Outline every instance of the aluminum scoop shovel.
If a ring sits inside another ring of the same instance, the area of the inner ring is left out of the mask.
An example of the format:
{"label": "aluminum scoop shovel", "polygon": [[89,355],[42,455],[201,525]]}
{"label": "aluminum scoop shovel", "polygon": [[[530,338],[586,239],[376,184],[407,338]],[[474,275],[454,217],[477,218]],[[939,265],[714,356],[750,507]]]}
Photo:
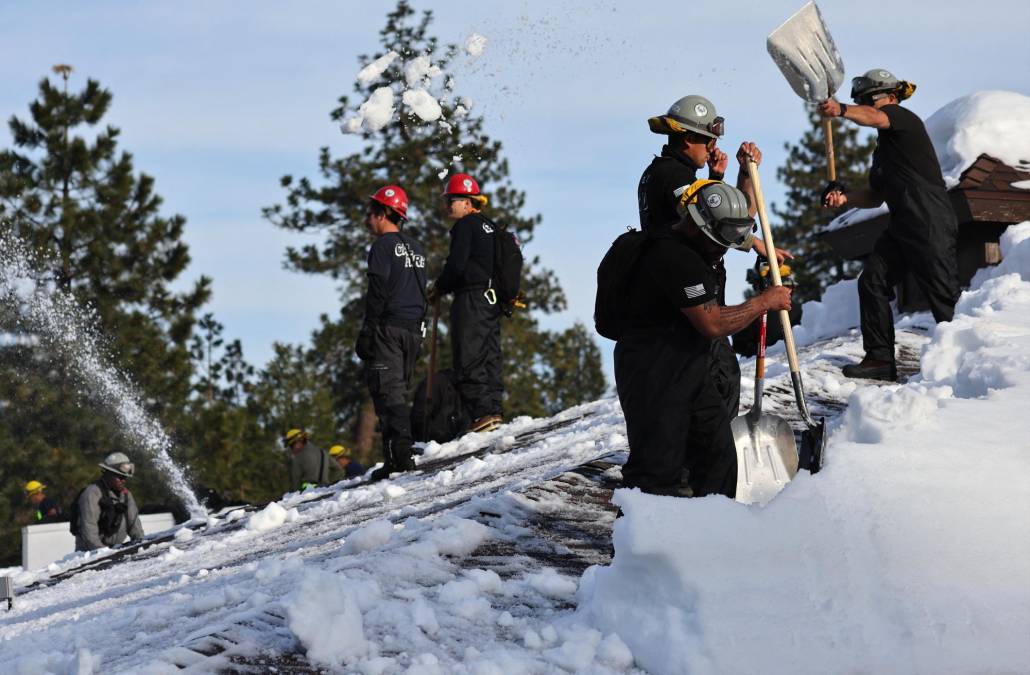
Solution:
{"label": "aluminum scoop shovel", "polygon": [[762,412],[766,342],[767,317],[764,313],[761,318],[756,363],[754,404],[749,412],[734,419],[731,424],[737,456],[738,474],[735,500],[745,504],[765,504],[778,494],[798,471],[798,455],[794,433],[787,421],[778,416]]}

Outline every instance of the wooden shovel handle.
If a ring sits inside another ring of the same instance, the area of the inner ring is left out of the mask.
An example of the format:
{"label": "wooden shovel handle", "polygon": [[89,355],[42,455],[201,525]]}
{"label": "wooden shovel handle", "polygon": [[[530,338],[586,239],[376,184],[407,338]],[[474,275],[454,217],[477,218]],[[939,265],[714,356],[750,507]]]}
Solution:
{"label": "wooden shovel handle", "polygon": [[[752,183],[757,204],[757,208],[771,274],[773,285],[778,286],[782,284],[776,252],[759,176],[757,164],[753,160],[748,159],[748,169]],[[784,335],[784,342],[786,347],[791,373],[799,373],[799,367],[789,314],[788,310],[779,310],[779,315]]]}
{"label": "wooden shovel handle", "polygon": [[827,164],[827,177],[828,181],[832,182],[836,180],[835,158],[833,137],[832,122],[831,118],[824,118],[823,124],[825,135],[825,149]]}

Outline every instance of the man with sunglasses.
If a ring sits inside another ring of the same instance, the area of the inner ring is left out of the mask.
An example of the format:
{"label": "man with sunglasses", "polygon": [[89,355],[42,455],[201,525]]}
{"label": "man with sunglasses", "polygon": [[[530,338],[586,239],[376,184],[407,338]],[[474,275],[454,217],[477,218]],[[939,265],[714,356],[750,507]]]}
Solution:
{"label": "man with sunglasses", "polygon": [[450,332],[456,385],[465,411],[471,421],[468,432],[489,432],[500,426],[502,419],[503,382],[502,378],[501,321],[503,310],[491,282],[494,275],[495,251],[494,224],[480,212],[487,202],[475,178],[460,172],[449,178],[443,194],[446,216],[453,224],[450,233],[450,248],[443,270],[432,288],[431,300],[438,294],[454,293],[450,311]]}
{"label": "man with sunglasses", "polygon": [[125,453],[115,452],[109,454],[99,466],[102,470],[100,479],[86,487],[79,494],[71,512],[71,531],[76,536],[76,551],[87,551],[120,545],[128,538],[132,543],[143,539],[144,534],[137,505],[126,485],[128,480],[134,476],[134,465]]}
{"label": "man with sunglasses", "polygon": [[737,306],[721,306],[709,269],[732,247],[741,245],[754,226],[745,194],[740,190],[722,182],[703,180],[688,185],[683,192],[684,216],[666,232],[649,237],[629,275],[626,323],[615,347],[615,379],[626,422],[630,456],[622,471],[625,485],[650,493],[676,496],[735,495],[737,476],[736,451],[729,424],[737,411],[729,411],[710,371],[710,343],[739,331],[765,312],[790,308],[790,288],[775,286]]}
{"label": "man with sunglasses", "polygon": [[874,208],[886,202],[890,215],[890,224],[875,244],[872,252],[866,260],[859,281],[860,312],[865,356],[860,363],[844,366],[842,373],[848,377],[896,381],[894,322],[890,306],[894,287],[909,271],[922,291],[936,321],[951,321],[960,290],[957,275],[957,222],[943,179],[937,156],[921,118],[898,104],[915,92],[915,85],[900,80],[884,69],[874,69],[852,80],[851,96],[857,105],[845,105],[831,99],[820,104],[819,111],[825,117],[844,117],[860,125],[877,129],[878,137],[867,189],[848,190],[839,182],[830,182],[823,191],[822,202],[828,209],[841,207]]}
{"label": "man with sunglasses", "polygon": [[[718,140],[725,132],[725,119],[717,114],[714,104],[703,96],[689,95],[674,102],[666,114],[650,118],[647,122],[652,133],[667,135],[667,143],[643,173],[638,186],[638,202],[641,230],[653,234],[667,233],[684,215],[684,193],[697,179],[697,172],[708,164],[710,180],[722,181],[728,164],[728,156],[717,147]],[[736,415],[739,407],[740,371],[736,356],[727,338],[711,341],[711,373],[730,413]],[[761,160],[761,152],[753,142],[743,142],[735,155],[739,164],[737,187],[746,197],[748,214],[753,218],[757,209],[751,178],[747,170],[747,162],[750,157],[758,164]],[[710,281],[719,304],[725,305],[726,271],[721,253],[710,263]],[[766,255],[764,242],[749,231],[744,239],[731,247],[744,251],[755,250],[761,257]],[[777,250],[779,261],[793,257],[788,251]]]}
{"label": "man with sunglasses", "polygon": [[387,185],[376,191],[369,199],[365,220],[366,227],[375,238],[368,253],[368,288],[365,295],[365,317],[356,343],[356,352],[364,364],[366,381],[381,427],[384,465],[371,473],[370,480],[380,480],[395,472],[413,469],[412,447],[413,442],[406,396],[416,365],[424,335],[424,320],[427,306],[426,291],[426,258],[421,244],[400,230],[406,218],[409,201],[404,190],[397,185]]}

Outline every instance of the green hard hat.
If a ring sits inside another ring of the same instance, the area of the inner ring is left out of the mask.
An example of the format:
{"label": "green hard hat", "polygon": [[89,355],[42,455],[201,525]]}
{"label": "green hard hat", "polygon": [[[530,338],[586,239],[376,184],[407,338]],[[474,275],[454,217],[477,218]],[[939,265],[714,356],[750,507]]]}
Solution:
{"label": "green hard hat", "polygon": [[862,75],[852,79],[851,98],[856,101],[863,96],[883,92],[889,92],[898,89],[901,83],[890,71],[880,68],[875,68]]}
{"label": "green hard hat", "polygon": [[749,214],[746,196],[737,188],[722,182],[713,182],[703,186],[697,193],[697,198],[686,205],[686,211],[696,226],[711,239],[721,246],[729,248],[741,245],[754,227],[754,220]]}
{"label": "green hard hat", "polygon": [[648,123],[652,132],[660,134],[667,134],[691,132],[714,138],[722,137],[724,129],[724,121],[722,117],[718,117],[713,103],[705,97],[697,95],[689,95],[679,99],[673,103],[666,114],[649,118]]}

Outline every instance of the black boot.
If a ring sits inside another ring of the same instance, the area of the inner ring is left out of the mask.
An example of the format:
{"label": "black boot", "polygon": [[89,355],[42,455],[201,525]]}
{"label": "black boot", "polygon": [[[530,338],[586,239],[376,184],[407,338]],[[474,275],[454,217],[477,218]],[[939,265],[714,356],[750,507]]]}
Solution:
{"label": "black boot", "polygon": [[894,362],[884,361],[865,357],[860,363],[847,365],[842,368],[842,372],[845,377],[851,378],[870,379],[888,381],[892,382],[897,380],[897,370]]}

